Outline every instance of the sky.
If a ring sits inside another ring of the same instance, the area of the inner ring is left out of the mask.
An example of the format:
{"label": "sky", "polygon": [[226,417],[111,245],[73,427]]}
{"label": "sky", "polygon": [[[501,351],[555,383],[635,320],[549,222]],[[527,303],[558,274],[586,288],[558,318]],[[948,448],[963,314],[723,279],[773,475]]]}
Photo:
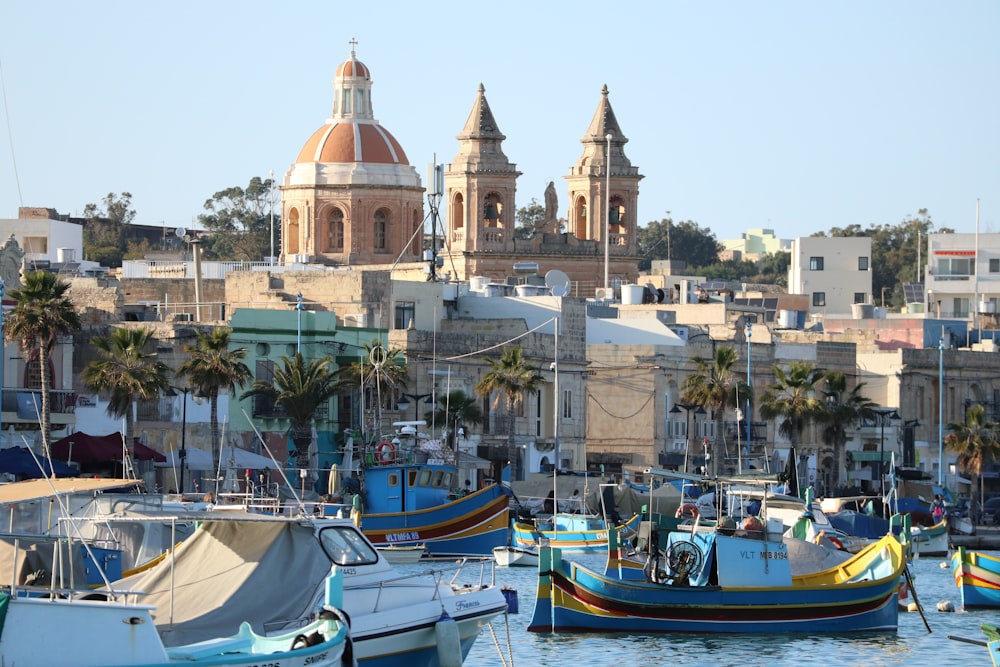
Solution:
{"label": "sky", "polygon": [[543,200],[546,185],[554,180],[563,216],[568,204],[565,177],[582,152],[582,139],[607,84],[631,163],[642,173],[637,212],[640,224],[668,217],[696,222],[723,241],[753,228],[773,229],[780,238],[793,238],[848,225],[895,225],[927,208],[935,227],[976,232],[976,201],[980,199],[979,230],[1000,233],[1000,4],[994,0],[943,2],[883,0],[732,2],[659,0],[645,3],[573,2],[373,2],[217,0],[175,1],[0,2],[2,90],[0,114],[0,218],[16,218],[19,206],[41,206],[75,216],[110,193],[131,192],[136,223],[190,228],[214,192],[247,184],[253,176],[282,178],[307,139],[331,115],[333,74],[357,39],[356,55],[372,72],[374,117],[398,139],[423,180],[428,162],[450,163],[480,82],[505,140],[503,150],[520,171],[516,207]]}

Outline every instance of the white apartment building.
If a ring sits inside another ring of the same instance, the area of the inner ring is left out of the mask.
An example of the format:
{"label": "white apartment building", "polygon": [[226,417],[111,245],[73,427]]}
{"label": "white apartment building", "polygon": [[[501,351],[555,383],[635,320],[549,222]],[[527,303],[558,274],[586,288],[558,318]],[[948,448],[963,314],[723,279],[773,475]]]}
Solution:
{"label": "white apartment building", "polygon": [[853,304],[872,304],[871,239],[867,237],[800,237],[793,240],[789,267],[788,288],[789,294],[803,294],[809,296],[810,313],[820,315],[851,314]]}
{"label": "white apartment building", "polygon": [[[977,314],[992,321],[997,317],[1000,294],[1000,234],[955,233],[951,234],[929,234],[927,238],[927,260],[924,266],[924,276],[926,303],[926,312],[932,317],[969,319],[975,328]],[[974,310],[973,305],[978,302],[979,308]]]}

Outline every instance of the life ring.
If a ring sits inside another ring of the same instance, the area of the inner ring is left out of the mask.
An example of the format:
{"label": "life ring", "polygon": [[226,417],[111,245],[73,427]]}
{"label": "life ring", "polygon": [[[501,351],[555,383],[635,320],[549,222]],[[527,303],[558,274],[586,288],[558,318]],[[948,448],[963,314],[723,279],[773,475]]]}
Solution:
{"label": "life ring", "polygon": [[690,514],[692,521],[697,522],[700,516],[700,513],[696,505],[688,503],[680,506],[675,513],[675,518],[680,519],[685,518],[685,514]]}
{"label": "life ring", "polygon": [[395,458],[395,447],[392,442],[384,441],[377,445],[376,450],[376,457],[381,464],[388,464],[394,462]]}

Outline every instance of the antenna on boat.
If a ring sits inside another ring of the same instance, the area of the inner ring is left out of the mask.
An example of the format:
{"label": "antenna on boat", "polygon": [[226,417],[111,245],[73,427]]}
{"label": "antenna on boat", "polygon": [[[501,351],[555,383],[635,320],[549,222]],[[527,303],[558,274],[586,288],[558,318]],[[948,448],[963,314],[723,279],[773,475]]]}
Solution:
{"label": "antenna on boat", "polygon": [[282,471],[282,477],[285,483],[299,507],[302,516],[306,516],[306,512],[303,500],[299,497],[294,488],[289,482],[286,475],[283,472],[284,468],[275,460],[261,434],[252,421],[244,408],[242,412],[250,425],[265,451],[280,471]]}

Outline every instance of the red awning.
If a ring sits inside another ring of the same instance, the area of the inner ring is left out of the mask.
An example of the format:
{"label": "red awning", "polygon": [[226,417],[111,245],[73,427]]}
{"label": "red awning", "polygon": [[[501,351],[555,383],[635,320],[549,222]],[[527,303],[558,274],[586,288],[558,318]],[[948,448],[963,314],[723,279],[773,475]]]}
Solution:
{"label": "red awning", "polygon": [[[120,463],[123,459],[122,435],[117,432],[102,436],[92,436],[78,431],[51,444],[52,458],[62,461],[71,461],[79,463],[99,463],[116,461]],[[137,441],[131,449],[132,456],[138,460],[166,461],[166,457],[162,454]]]}

